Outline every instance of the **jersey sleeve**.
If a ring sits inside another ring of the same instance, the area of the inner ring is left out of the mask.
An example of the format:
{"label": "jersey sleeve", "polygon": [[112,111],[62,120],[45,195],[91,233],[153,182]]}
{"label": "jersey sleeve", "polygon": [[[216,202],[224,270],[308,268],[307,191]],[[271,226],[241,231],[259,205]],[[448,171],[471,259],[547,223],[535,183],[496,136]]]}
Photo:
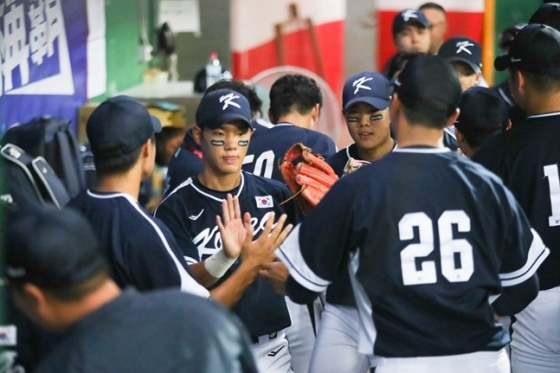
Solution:
{"label": "jersey sleeve", "polygon": [[290,277],[287,288],[289,297],[297,303],[304,303],[309,301],[327,288],[329,284],[348,260],[348,253],[359,246],[362,236],[359,225],[354,223],[357,212],[353,205],[352,199],[357,183],[354,177],[347,177],[336,183],[323,199],[301,223],[293,229],[282,245],[277,250],[276,254],[284,263],[290,271]]}
{"label": "jersey sleeve", "polygon": [[506,238],[502,252],[502,259],[499,277],[501,282],[502,292],[492,304],[496,313],[502,316],[515,314],[524,309],[537,295],[539,289],[536,271],[549,254],[549,250],[544,244],[538,233],[530,227],[528,220],[513,196],[509,196],[510,202],[514,209],[513,217],[506,233]]}
{"label": "jersey sleeve", "polygon": [[150,220],[150,226],[145,227],[146,233],[142,238],[142,242],[128,243],[126,249],[127,253],[126,257],[127,263],[126,267],[130,269],[130,275],[136,288],[142,291],[162,288],[179,287],[182,291],[205,297],[210,297],[209,292],[192,277],[176,243],[171,234],[166,227],[154,220]]}
{"label": "jersey sleeve", "polygon": [[191,237],[191,233],[186,223],[188,220],[186,209],[180,203],[175,195],[171,195],[160,203],[154,212],[154,216],[162,221],[171,232],[179,247],[185,259],[188,264],[196,263],[200,261],[200,254]]}

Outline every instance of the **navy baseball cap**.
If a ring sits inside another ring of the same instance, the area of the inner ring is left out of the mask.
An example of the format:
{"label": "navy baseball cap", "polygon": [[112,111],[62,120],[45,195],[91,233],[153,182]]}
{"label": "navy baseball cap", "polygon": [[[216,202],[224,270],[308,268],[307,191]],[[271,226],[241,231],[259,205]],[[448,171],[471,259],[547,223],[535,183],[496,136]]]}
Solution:
{"label": "navy baseball cap", "polygon": [[111,98],[100,104],[92,113],[87,122],[86,129],[88,138],[93,154],[97,157],[109,157],[122,156],[128,154],[137,149],[155,134],[160,132],[162,128],[160,121],[155,117],[150,115],[146,108],[140,103],[132,98],[124,95]]}
{"label": "navy baseball cap", "polygon": [[407,24],[413,24],[422,28],[430,28],[431,26],[428,20],[422,11],[415,9],[405,9],[396,15],[393,21],[392,30],[393,36],[395,36],[402,31]]}
{"label": "navy baseball cap", "polygon": [[544,24],[552,27],[560,31],[560,3],[545,3],[539,7],[531,17],[528,23],[539,24]]}
{"label": "navy baseball cap", "polygon": [[499,71],[505,70],[509,67],[514,67],[524,71],[540,75],[551,75],[556,76],[560,75],[560,32],[552,27],[541,24],[530,24],[518,31],[511,44],[508,53],[499,56],[495,59],[494,64],[495,68]]}
{"label": "navy baseball cap", "polygon": [[474,40],[467,37],[459,36],[447,39],[441,46],[437,54],[439,56],[449,62],[462,62],[466,64],[476,73],[480,73],[482,65],[482,52],[479,43]]}
{"label": "navy baseball cap", "polygon": [[495,90],[484,87],[471,87],[462,93],[459,105],[460,113],[454,125],[463,133],[484,134],[500,131],[509,118],[509,113],[508,106]]}
{"label": "navy baseball cap", "polygon": [[107,264],[99,249],[96,236],[88,221],[78,211],[71,209],[59,209],[41,206],[42,207],[31,207],[17,211],[10,217],[6,231],[5,252],[5,277],[10,283],[17,284],[31,283],[45,289],[63,289],[86,280],[103,270],[107,270]]}
{"label": "navy baseball cap", "polygon": [[387,108],[391,99],[390,91],[391,92],[390,86],[388,81],[382,74],[375,72],[360,72],[347,79],[344,85],[343,92],[343,111],[346,111],[352,104],[359,102],[364,102],[369,104],[379,110],[383,110]]}
{"label": "navy baseball cap", "polygon": [[196,112],[196,122],[199,127],[205,127],[213,130],[220,128],[223,124],[235,121],[241,121],[252,129],[251,122],[251,112],[250,105],[246,97],[239,92],[229,89],[221,89],[205,94],[202,98]]}
{"label": "navy baseball cap", "polygon": [[408,108],[414,111],[444,118],[448,118],[454,113],[457,108],[462,89],[457,74],[450,63],[435,55],[419,55],[407,62],[401,72],[394,81],[394,93],[398,94],[399,101]]}

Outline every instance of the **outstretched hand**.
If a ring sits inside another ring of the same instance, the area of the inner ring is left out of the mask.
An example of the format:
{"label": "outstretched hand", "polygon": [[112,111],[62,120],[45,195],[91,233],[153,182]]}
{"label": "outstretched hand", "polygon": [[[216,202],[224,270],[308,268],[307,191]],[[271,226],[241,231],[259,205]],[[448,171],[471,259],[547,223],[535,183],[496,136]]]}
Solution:
{"label": "outstretched hand", "polygon": [[216,218],[217,225],[221,236],[224,253],[229,259],[237,259],[242,251],[242,247],[248,235],[247,227],[251,227],[250,220],[250,216],[247,212],[242,220],[242,217],[238,197],[234,197],[230,194],[228,194],[226,199],[222,203],[222,218],[218,215]]}
{"label": "outstretched hand", "polygon": [[257,240],[252,241],[254,230],[250,223],[244,225],[248,233],[241,252],[243,262],[249,262],[257,268],[259,269],[264,265],[273,261],[275,256],[274,253],[289,233],[293,227],[292,223],[285,226],[287,215],[283,214],[274,225],[275,214],[272,212],[269,216],[264,227],[263,231]]}

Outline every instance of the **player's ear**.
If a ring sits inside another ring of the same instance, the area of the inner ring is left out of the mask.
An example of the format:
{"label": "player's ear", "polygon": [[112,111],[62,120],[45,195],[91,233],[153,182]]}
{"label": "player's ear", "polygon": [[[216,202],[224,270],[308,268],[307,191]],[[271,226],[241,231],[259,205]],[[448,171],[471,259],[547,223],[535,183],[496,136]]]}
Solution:
{"label": "player's ear", "polygon": [[458,107],[455,112],[449,119],[446,125],[446,127],[449,127],[453,125],[457,119],[460,113],[460,109]]}
{"label": "player's ear", "polygon": [[198,127],[200,126],[195,125],[192,129],[193,137],[196,143],[199,145],[201,144],[202,132],[202,128]]}

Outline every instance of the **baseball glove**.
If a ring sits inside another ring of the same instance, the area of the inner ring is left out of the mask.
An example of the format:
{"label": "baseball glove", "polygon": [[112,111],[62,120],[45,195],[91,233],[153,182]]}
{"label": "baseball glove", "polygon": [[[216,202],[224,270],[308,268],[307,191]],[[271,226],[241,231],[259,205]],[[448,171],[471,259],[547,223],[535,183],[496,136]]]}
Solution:
{"label": "baseball glove", "polygon": [[338,177],[330,166],[326,163],[321,155],[312,154],[312,149],[307,147],[300,143],[296,143],[286,152],[283,161],[280,166],[280,170],[284,180],[298,201],[301,210],[305,213],[309,212],[318,203],[331,187],[338,179]]}

